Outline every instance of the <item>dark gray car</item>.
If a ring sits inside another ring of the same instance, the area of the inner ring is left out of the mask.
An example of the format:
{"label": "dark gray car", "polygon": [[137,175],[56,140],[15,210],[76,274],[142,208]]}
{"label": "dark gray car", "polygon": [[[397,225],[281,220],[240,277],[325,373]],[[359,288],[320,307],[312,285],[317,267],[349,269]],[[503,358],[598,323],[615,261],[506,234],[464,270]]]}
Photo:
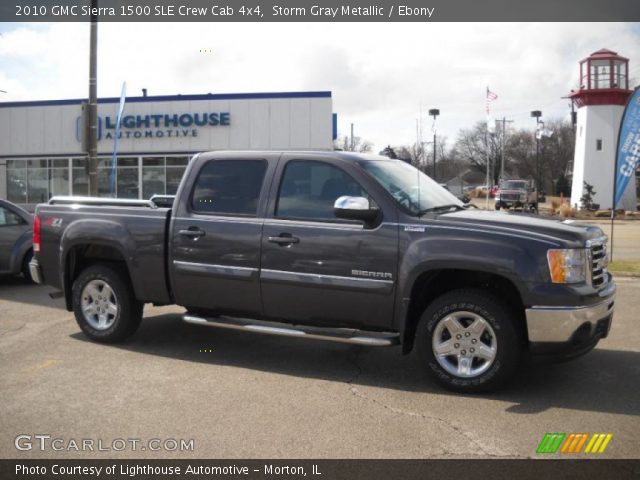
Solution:
{"label": "dark gray car", "polygon": [[29,280],[32,280],[28,265],[33,255],[32,242],[32,225],[33,221],[32,216],[29,212],[6,200],[0,199],[0,275],[15,275],[21,273]]}

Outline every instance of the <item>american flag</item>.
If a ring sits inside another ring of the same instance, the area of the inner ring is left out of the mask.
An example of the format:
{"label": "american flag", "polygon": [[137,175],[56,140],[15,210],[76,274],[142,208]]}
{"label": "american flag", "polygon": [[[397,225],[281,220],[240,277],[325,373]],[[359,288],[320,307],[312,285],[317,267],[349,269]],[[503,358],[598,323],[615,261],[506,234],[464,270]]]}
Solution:
{"label": "american flag", "polygon": [[486,113],[489,114],[489,106],[491,102],[496,100],[498,97],[496,93],[490,91],[489,87],[487,85],[486,94]]}

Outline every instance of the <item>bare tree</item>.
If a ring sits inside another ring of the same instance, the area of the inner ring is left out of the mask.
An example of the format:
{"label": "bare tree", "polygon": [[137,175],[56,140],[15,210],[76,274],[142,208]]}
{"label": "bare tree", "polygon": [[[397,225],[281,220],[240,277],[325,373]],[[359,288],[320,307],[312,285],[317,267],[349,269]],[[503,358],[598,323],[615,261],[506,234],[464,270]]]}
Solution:
{"label": "bare tree", "polygon": [[500,130],[496,130],[494,133],[488,132],[486,122],[478,122],[475,126],[470,129],[464,129],[459,132],[454,147],[458,158],[468,163],[472,169],[486,175],[488,163],[490,173],[494,183],[498,182],[500,171],[501,147],[501,138],[503,134]]}
{"label": "bare tree", "polygon": [[[551,136],[543,136],[539,141],[539,156],[542,187],[550,192],[558,193],[558,182],[560,182],[561,188],[566,194],[566,178],[571,174],[570,170],[575,148],[575,133],[570,123],[557,119],[545,122],[545,128],[552,132]],[[513,175],[528,179],[536,179],[537,171],[536,141],[534,131],[522,129],[510,135],[505,146],[505,156],[512,167],[509,171]]]}
{"label": "bare tree", "polygon": [[520,130],[510,134],[505,146],[505,157],[508,167],[506,170],[510,176],[526,179],[535,179],[536,173],[536,144],[533,132],[525,130]]}
{"label": "bare tree", "polygon": [[363,153],[368,153],[372,151],[373,145],[370,141],[362,139],[361,137],[354,136],[352,141],[350,136],[344,135],[339,135],[337,139],[334,142],[334,148],[338,150]]}

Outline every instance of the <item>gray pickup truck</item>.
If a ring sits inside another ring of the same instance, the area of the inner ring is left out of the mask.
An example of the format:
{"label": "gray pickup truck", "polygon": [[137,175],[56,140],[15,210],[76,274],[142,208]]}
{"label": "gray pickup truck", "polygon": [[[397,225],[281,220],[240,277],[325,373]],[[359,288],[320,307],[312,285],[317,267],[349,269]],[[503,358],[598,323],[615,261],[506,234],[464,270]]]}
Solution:
{"label": "gray pickup truck", "polygon": [[534,186],[528,180],[503,180],[500,184],[495,197],[495,210],[514,208],[528,209],[535,212],[538,200],[538,194]]}
{"label": "gray pickup truck", "polygon": [[406,354],[415,346],[426,369],[447,388],[464,392],[489,391],[513,376],[522,358],[570,358],[587,352],[608,334],[613,314],[615,285],[607,269],[606,238],[600,228],[527,216],[469,209],[431,179],[407,163],[384,157],[336,152],[211,152],[192,158],[171,207],[151,201],[61,197],[37,206],[34,224],[34,258],[30,264],[33,278],[61,290],[83,333],[99,342],[116,342],[131,336],[140,325],[144,303],[181,305],[185,308],[184,321],[194,324],[371,346],[401,345]]}

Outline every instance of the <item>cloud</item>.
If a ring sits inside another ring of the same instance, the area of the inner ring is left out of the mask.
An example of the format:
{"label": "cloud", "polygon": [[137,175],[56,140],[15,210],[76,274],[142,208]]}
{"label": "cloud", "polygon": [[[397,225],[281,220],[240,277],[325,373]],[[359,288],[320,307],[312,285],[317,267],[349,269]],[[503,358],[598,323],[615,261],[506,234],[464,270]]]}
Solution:
{"label": "cloud", "polygon": [[[568,117],[568,101],[561,99],[578,83],[578,61],[599,48],[610,48],[631,59],[631,70],[640,80],[640,31],[636,24],[608,23],[375,23],[174,23],[101,23],[99,27],[99,96],[118,96],[122,82],[127,81],[129,95],[136,95],[145,87],[151,95],[185,93],[216,93],[301,90],[331,90],[341,132],[346,133],[354,122],[356,134],[372,141],[379,147],[415,142],[416,123],[421,107],[425,118],[425,130],[429,135],[431,124],[425,113],[430,108],[439,108],[438,131],[453,140],[458,130],[483,119],[486,85],[500,97],[492,105],[492,116],[513,119],[515,128],[534,128],[528,111],[539,108],[545,117]],[[8,91],[2,101],[85,97],[87,93],[89,24],[15,24],[0,37],[0,89]]]}

